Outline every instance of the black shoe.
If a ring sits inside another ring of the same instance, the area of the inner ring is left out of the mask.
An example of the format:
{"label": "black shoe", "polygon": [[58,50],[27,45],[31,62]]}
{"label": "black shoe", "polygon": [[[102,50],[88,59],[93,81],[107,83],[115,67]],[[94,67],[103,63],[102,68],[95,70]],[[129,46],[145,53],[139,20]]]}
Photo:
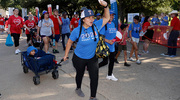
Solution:
{"label": "black shoe", "polygon": [[115,63],[119,64],[118,60],[116,58],[114,61]]}
{"label": "black shoe", "polygon": [[130,67],[128,66],[132,66],[126,62],[125,61],[124,66]]}
{"label": "black shoe", "polygon": [[55,49],[51,50],[54,52],[52,53],[59,53],[59,51]]}

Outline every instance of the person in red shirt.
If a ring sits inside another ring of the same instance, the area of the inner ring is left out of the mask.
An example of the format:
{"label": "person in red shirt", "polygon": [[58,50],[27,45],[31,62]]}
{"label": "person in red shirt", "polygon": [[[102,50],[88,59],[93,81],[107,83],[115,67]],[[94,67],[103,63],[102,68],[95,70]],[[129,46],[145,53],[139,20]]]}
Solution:
{"label": "person in red shirt", "polygon": [[78,27],[79,22],[78,13],[76,12],[74,12],[74,16],[71,21],[71,28],[72,30],[77,27]]}
{"label": "person in red shirt", "polygon": [[162,55],[165,55],[163,56],[175,57],[176,55],[177,48],[170,48],[173,47],[177,47],[177,38],[179,37],[180,25],[180,21],[177,17],[178,15],[178,11],[177,10],[173,10],[170,14],[173,19],[171,21],[171,26],[170,24],[171,27],[168,33],[169,37],[168,40],[168,44],[169,48],[168,46],[168,52]]}
{"label": "person in red shirt", "polygon": [[153,29],[154,26],[150,24],[151,20],[149,16],[146,16],[143,23],[142,22],[143,26],[142,26],[144,33],[146,30],[146,32],[142,38],[143,41],[144,39],[143,49],[143,53],[149,53],[148,48],[150,43],[149,39],[152,39],[153,37],[154,32]]}
{"label": "person in red shirt", "polygon": [[5,21],[1,14],[0,15],[0,31],[4,31],[4,25]]}
{"label": "person in red shirt", "polygon": [[60,28],[59,28],[61,24],[62,26],[62,21],[61,17],[60,17],[57,9],[54,9],[53,11],[54,15],[50,16],[51,20],[53,21],[55,33],[55,38],[54,36],[55,42],[55,46],[53,46],[53,53],[59,53],[58,49],[57,51],[58,44],[60,37]]}
{"label": "person in red shirt", "polygon": [[13,36],[15,47],[16,51],[15,49],[15,54],[17,54],[21,52],[19,49],[19,40],[21,32],[21,30],[22,26],[23,26],[28,29],[30,29],[25,25],[24,24],[24,23],[22,19],[23,18],[18,15],[19,11],[16,7],[13,11],[14,15],[10,16],[10,18],[8,20],[8,30],[7,30],[9,35],[10,33],[12,37]]}
{"label": "person in red shirt", "polygon": [[31,44],[29,42],[31,38],[30,31],[30,29],[31,29],[35,28],[36,24],[34,20],[33,19],[33,15],[29,15],[28,18],[27,22],[26,20],[25,23],[25,24],[29,29],[26,29],[25,33],[27,37],[27,44]]}

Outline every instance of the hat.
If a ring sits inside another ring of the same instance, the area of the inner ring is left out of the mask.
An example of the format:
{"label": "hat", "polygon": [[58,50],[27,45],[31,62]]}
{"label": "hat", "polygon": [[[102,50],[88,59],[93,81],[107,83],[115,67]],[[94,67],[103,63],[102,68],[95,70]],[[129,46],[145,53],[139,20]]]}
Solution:
{"label": "hat", "polygon": [[82,11],[86,10],[87,8],[86,7],[82,7],[81,10]]}
{"label": "hat", "polygon": [[39,52],[38,51],[38,49],[33,46],[31,46],[27,48],[27,56],[29,56],[29,55],[32,50],[35,50],[35,53]]}
{"label": "hat", "polygon": [[78,14],[78,12],[74,12],[74,15]]}
{"label": "hat", "polygon": [[92,10],[88,9],[84,10],[81,14],[81,19],[86,17],[93,16],[94,16],[94,12]]}
{"label": "hat", "polygon": [[109,10],[111,16],[111,14],[112,14],[116,15],[113,10]]}
{"label": "hat", "polygon": [[67,13],[66,12],[62,12],[62,15],[65,15],[63,14],[67,15]]}
{"label": "hat", "polygon": [[43,14],[47,14],[49,13],[45,10],[41,13]]}
{"label": "hat", "polygon": [[120,26],[121,30],[122,30],[128,26],[127,24],[123,24]]}
{"label": "hat", "polygon": [[96,16],[101,16],[101,14],[99,13],[97,13]]}
{"label": "hat", "polygon": [[180,13],[176,10],[173,10],[173,11],[168,14],[176,14]]}

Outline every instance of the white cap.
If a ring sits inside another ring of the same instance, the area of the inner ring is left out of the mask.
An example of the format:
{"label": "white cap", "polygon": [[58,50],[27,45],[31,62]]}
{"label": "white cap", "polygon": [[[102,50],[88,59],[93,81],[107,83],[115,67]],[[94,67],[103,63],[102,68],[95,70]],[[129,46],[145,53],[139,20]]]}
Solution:
{"label": "white cap", "polygon": [[168,14],[176,14],[180,13],[176,10],[173,10],[173,11]]}

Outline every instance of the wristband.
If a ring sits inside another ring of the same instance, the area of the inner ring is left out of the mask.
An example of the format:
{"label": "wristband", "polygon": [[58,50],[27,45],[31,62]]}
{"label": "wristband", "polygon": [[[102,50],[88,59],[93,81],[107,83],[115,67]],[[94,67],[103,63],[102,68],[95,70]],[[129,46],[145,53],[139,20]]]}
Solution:
{"label": "wristband", "polygon": [[106,8],[108,7],[108,3],[107,6],[103,7]]}

